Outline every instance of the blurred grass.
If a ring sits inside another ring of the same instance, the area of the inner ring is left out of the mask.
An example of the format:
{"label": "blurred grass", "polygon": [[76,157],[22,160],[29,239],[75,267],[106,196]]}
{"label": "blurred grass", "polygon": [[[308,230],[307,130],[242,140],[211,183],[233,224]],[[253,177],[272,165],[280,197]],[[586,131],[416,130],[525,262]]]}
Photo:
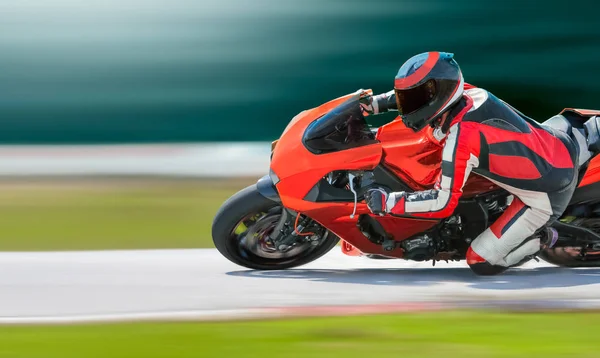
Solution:
{"label": "blurred grass", "polygon": [[144,323],[66,326],[0,327],[0,357],[22,358],[117,357],[170,357],[328,357],[418,357],[473,358],[514,357],[597,357],[599,347],[600,313],[510,313],[448,312],[377,316],[350,317],[223,323]]}
{"label": "blurred grass", "polygon": [[122,249],[171,248],[195,248],[212,247],[211,226],[214,215],[223,202],[230,196],[256,180],[221,180],[131,179],[65,179],[28,182],[4,182],[0,184],[0,251]]}

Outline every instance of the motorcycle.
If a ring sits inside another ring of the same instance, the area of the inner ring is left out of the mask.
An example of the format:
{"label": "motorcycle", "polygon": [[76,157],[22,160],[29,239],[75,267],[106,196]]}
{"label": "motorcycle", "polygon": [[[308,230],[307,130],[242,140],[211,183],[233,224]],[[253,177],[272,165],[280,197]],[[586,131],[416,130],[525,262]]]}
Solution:
{"label": "motorcycle", "polygon": [[[340,242],[343,254],[379,259],[431,260],[435,266],[436,261],[463,260],[470,243],[502,214],[514,197],[482,176],[471,175],[465,184],[460,202],[452,216],[440,220],[387,215],[379,216],[372,215],[364,202],[364,195],[371,188],[382,187],[389,191],[418,191],[432,188],[440,171],[442,147],[433,136],[433,128],[428,128],[416,133],[405,126],[399,118],[377,128],[370,128],[361,111],[358,91],[301,112],[290,121],[280,138],[272,143],[270,172],[257,182],[234,195],[224,203],[214,218],[212,229],[213,242],[220,253],[234,263],[252,269],[264,270],[285,269],[306,264],[317,259],[332,249]],[[600,151],[600,110],[564,109],[561,113],[541,124],[571,133],[578,132],[580,153],[591,153],[580,167],[578,187],[565,213],[551,225],[559,235],[554,248],[544,248],[537,256],[554,265],[569,267],[583,267],[600,266],[600,156],[590,155]]]}

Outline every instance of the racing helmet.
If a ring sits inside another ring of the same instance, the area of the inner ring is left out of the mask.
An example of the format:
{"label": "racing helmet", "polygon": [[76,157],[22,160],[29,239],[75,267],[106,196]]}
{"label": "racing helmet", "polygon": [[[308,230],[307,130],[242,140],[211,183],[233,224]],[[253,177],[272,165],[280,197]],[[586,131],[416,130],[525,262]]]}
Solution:
{"label": "racing helmet", "polygon": [[464,91],[464,80],[458,64],[453,58],[454,54],[442,52],[426,52],[414,56],[405,62],[399,70],[395,78],[394,88],[398,110],[404,124],[416,132],[431,124],[445,112],[461,99]]}

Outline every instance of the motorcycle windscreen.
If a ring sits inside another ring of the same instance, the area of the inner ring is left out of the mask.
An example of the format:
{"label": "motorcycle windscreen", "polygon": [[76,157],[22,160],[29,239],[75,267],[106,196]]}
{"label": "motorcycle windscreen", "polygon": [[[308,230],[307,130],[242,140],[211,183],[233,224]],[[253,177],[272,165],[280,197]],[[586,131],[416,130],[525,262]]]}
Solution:
{"label": "motorcycle windscreen", "polygon": [[357,95],[338,106],[328,113],[311,123],[306,130],[303,137],[303,142],[306,148],[314,154],[324,154],[379,143],[375,138],[375,134],[370,129],[362,113]]}

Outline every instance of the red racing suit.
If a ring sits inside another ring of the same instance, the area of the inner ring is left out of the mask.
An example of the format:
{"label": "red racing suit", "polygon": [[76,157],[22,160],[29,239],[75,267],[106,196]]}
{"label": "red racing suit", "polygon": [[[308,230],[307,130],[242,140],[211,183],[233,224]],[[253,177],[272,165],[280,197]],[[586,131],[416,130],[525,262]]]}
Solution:
{"label": "red racing suit", "polygon": [[[514,199],[499,219],[473,241],[467,255],[467,262],[473,269],[480,264],[507,267],[517,264],[525,257],[540,251],[540,240],[525,241],[541,228],[559,217],[565,210],[576,187],[578,171],[577,147],[573,139],[565,133],[530,120],[486,90],[467,85],[463,98],[452,110],[446,123],[448,130],[440,137],[443,145],[441,172],[434,189],[412,193],[401,192],[389,194],[386,199],[386,211],[392,214],[431,218],[445,218],[451,216],[457,205],[467,178],[472,174],[483,176],[512,194]],[[393,92],[373,97],[373,114],[394,109]]]}

